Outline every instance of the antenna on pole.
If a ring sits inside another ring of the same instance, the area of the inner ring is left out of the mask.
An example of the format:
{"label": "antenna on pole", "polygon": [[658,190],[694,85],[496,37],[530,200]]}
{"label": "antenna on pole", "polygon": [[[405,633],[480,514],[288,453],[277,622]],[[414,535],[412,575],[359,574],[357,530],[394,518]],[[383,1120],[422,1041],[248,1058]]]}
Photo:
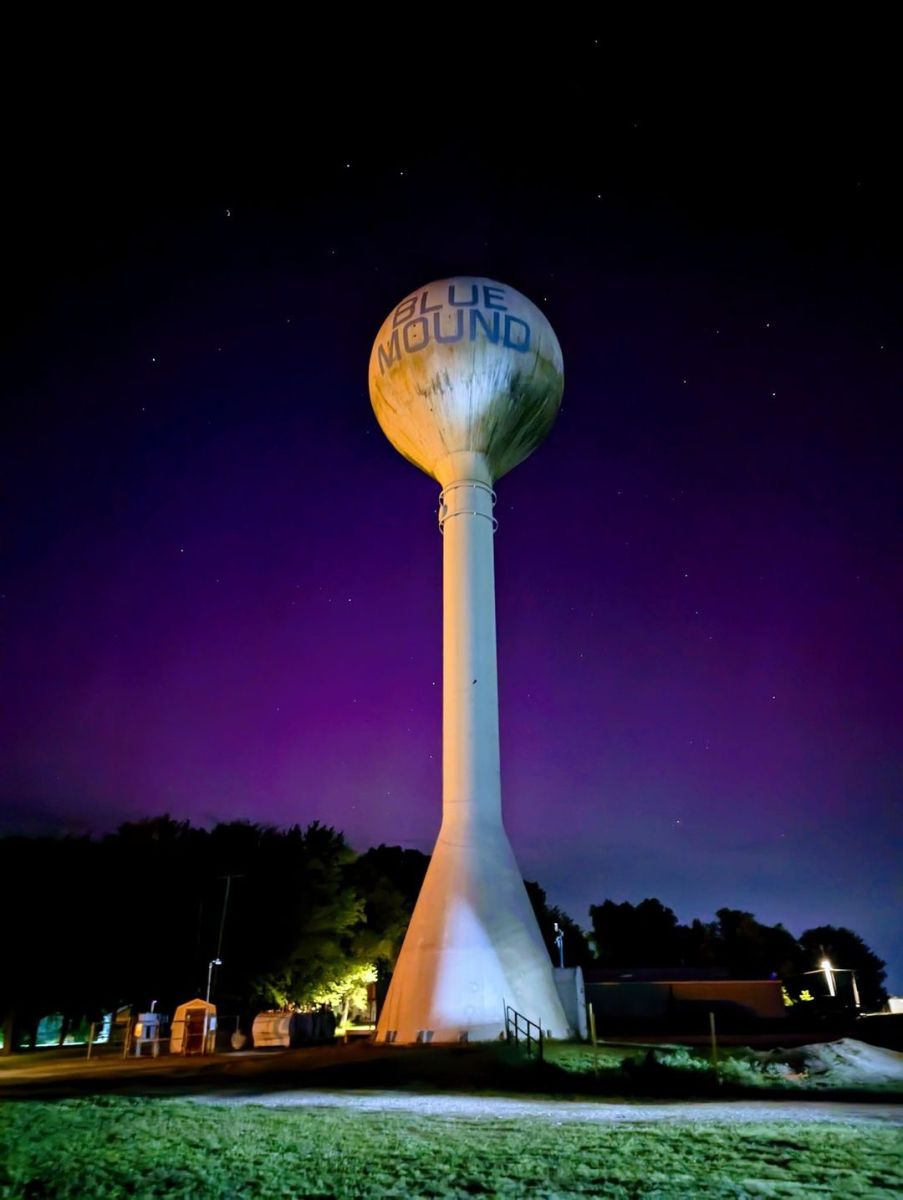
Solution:
{"label": "antenna on pole", "polygon": [[559,968],[564,969],[564,931],[556,920],[554,927],[555,936],[554,941],[559,953]]}

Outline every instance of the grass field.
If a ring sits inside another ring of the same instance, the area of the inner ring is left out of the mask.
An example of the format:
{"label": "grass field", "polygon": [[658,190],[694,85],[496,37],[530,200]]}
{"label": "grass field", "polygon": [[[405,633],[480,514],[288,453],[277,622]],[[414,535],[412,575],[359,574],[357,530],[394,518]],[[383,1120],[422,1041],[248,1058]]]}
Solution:
{"label": "grass field", "polygon": [[718,1124],[607,1124],[526,1119],[485,1119],[418,1116],[410,1113],[380,1113],[199,1105],[179,1100],[112,1097],[49,1101],[0,1102],[0,1197],[56,1198],[181,1197],[191,1200],[286,1197],[572,1197],[740,1197],[749,1196],[890,1197],[903,1195],[903,1153],[899,1127],[784,1122],[754,1125]]}

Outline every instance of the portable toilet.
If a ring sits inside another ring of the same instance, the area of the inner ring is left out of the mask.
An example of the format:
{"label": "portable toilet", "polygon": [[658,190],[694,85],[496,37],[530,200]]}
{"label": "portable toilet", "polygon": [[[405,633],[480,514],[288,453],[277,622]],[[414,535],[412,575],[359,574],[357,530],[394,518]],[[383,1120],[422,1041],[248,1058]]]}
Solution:
{"label": "portable toilet", "polygon": [[177,1006],[171,1026],[170,1052],[176,1054],[203,1054],[213,1052],[215,1047],[217,1020],[215,1005],[200,998],[197,998]]}
{"label": "portable toilet", "polygon": [[157,1057],[160,1049],[161,1019],[162,1014],[152,1011],[139,1014],[133,1032],[133,1051],[136,1058],[147,1052],[153,1057]]}

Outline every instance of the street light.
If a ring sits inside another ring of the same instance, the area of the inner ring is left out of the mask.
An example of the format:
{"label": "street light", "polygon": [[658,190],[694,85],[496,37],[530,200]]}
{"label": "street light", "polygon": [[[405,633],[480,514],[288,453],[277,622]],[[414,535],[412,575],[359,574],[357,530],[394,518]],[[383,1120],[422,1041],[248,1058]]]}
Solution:
{"label": "street light", "polygon": [[[217,957],[210,960],[208,967],[208,975],[206,995],[206,1007],[204,1012],[203,1033],[203,1048],[202,1052],[206,1054],[210,1048],[208,1045],[208,1038],[210,1030],[210,1010],[209,1012],[213,968],[221,966],[222,962],[221,958]],[[217,1029],[214,1021],[213,1030]]]}
{"label": "street light", "polygon": [[836,986],[833,966],[830,960],[825,956],[821,961],[819,965],[825,976],[826,983],[828,988],[829,996],[836,997]]}
{"label": "street light", "polygon": [[209,961],[208,970],[208,975],[206,997],[206,1003],[209,1004],[210,1000],[212,980],[212,972],[215,965],[217,967],[223,965],[221,958],[217,957]]}

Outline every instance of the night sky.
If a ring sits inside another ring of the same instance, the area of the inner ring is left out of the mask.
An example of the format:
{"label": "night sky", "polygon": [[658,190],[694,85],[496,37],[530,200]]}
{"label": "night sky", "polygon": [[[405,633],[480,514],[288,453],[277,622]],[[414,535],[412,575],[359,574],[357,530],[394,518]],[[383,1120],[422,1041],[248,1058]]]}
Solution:
{"label": "night sky", "polygon": [[1,831],[103,831],[140,816],[336,825],[359,850],[382,841],[430,850],[440,821],[441,541],[436,522],[437,485],[401,459],[379,431],[366,394],[369,347],[388,309],[421,284],[452,274],[482,274],[519,288],[546,312],[564,349],[564,407],[546,444],[498,485],[497,585],[504,815],[522,869],[583,924],[590,903],[657,896],[685,921],[728,904],[799,932],[821,922],[852,926],[889,964],[889,986],[903,989],[900,904],[898,527],[895,490],[899,444],[901,204],[893,108],[872,84],[826,67],[792,83],[789,67],[697,89],[611,87],[608,70],[618,51],[590,31],[552,41],[561,71],[552,88],[510,86],[488,55],[394,85],[350,66],[327,90],[300,75],[256,89],[254,103],[222,81],[181,94],[149,72],[127,92],[88,82],[32,115],[8,146],[5,380]]}

